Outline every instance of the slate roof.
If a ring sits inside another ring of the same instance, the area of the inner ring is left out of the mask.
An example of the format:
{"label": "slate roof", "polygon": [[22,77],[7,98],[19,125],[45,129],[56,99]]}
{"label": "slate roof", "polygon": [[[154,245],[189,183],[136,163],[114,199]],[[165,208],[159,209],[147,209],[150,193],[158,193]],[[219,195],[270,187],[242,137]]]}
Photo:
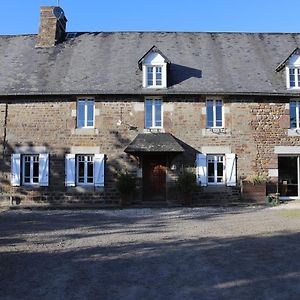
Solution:
{"label": "slate roof", "polygon": [[[0,36],[0,95],[78,94],[140,94],[145,95],[156,94],[260,94],[269,95],[299,93],[295,91],[286,91],[284,71],[276,72],[276,68],[296,48],[300,45],[300,33],[197,33],[175,32],[101,32],[99,33],[79,33],[75,38],[69,39],[53,48],[43,49],[35,49],[37,35]],[[138,67],[138,60],[145,55],[154,44],[171,61],[169,79],[169,87],[165,90],[151,90],[142,88],[142,73]]]}
{"label": "slate roof", "polygon": [[181,146],[171,134],[167,133],[143,133],[137,135],[135,139],[130,143],[124,151],[127,153],[151,153],[155,152],[157,153],[166,152],[170,153],[171,152],[184,152],[184,150]]}

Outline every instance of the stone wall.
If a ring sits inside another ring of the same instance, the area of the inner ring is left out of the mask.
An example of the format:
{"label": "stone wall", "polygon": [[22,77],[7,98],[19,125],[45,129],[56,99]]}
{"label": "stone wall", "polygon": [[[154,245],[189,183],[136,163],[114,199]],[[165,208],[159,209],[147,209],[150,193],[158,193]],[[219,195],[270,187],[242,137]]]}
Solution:
{"label": "stone wall", "polygon": [[[1,143],[0,147],[3,151],[5,103],[8,103],[7,115],[6,146],[4,158],[1,162],[1,181],[2,199],[18,202],[32,201],[39,203],[91,203],[105,205],[118,205],[119,197],[115,188],[116,177],[119,172],[126,169],[133,174],[137,174],[138,168],[138,163],[135,158],[124,153],[124,149],[135,137],[139,133],[144,132],[144,97],[139,96],[133,97],[101,97],[95,97],[96,114],[95,119],[95,129],[88,130],[76,129],[76,97],[72,97],[12,99],[0,102]],[[170,175],[168,181],[171,187],[178,172],[186,166],[195,167],[195,153],[204,149],[214,151],[228,149],[237,155],[237,171],[238,181],[248,175],[258,172],[268,173],[269,169],[277,169],[277,156],[274,152],[274,146],[283,146],[300,145],[300,136],[288,136],[289,118],[288,99],[271,98],[261,99],[247,98],[249,99],[224,98],[225,108],[225,132],[212,132],[206,129],[205,97],[172,97],[164,98],[164,130],[173,134],[185,147],[186,153],[173,161],[177,166],[175,173]],[[64,155],[71,152],[72,147],[100,147],[100,153],[106,154],[105,188],[101,190],[73,188],[65,188],[64,183]],[[45,146],[50,154],[50,184],[48,188],[31,189],[22,187],[14,188],[10,186],[10,163],[11,155],[18,146]],[[118,120],[122,121],[120,126]]]}

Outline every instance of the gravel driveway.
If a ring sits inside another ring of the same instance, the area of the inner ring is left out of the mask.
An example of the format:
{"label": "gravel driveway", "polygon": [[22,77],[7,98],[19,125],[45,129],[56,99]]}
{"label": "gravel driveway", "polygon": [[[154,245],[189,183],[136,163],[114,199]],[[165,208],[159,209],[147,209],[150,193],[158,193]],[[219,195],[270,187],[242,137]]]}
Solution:
{"label": "gravel driveway", "polygon": [[251,207],[253,208],[226,208],[140,209],[89,211],[10,211],[0,212],[0,299],[152,299],[281,299],[300,299],[300,210],[291,210]]}

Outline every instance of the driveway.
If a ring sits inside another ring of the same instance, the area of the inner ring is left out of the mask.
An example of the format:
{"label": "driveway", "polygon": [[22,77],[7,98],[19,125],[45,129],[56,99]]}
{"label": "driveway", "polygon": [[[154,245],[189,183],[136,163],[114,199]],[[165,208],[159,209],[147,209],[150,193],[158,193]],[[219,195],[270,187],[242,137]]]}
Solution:
{"label": "driveway", "polygon": [[7,211],[0,213],[0,299],[161,299],[289,299],[300,299],[300,209],[262,208],[251,207],[249,208],[214,208],[140,209],[90,211]]}

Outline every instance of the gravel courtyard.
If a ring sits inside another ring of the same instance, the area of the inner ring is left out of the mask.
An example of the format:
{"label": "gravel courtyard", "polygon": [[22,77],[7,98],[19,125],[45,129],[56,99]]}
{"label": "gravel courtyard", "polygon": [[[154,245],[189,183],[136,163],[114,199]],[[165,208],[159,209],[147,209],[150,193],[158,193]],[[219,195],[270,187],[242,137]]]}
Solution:
{"label": "gravel courtyard", "polygon": [[249,207],[247,208],[183,208],[161,209],[137,209],[86,211],[0,211],[0,299],[149,299],[290,299],[300,299],[300,209],[290,209]]}

